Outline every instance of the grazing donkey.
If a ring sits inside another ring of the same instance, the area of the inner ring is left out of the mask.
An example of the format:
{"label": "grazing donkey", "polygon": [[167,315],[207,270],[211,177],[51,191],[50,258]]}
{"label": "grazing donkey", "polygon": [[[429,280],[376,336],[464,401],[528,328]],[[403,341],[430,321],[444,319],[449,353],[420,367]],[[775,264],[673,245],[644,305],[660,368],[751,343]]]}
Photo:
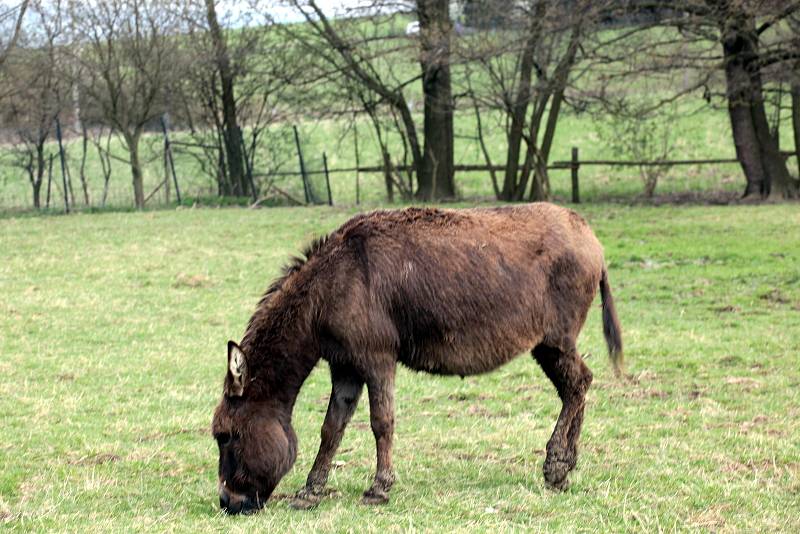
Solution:
{"label": "grazing donkey", "polygon": [[230,342],[223,397],[214,414],[212,429],[219,446],[219,505],[229,513],[252,512],[262,507],[296,459],[297,439],[290,422],[299,389],[321,357],[329,363],[333,389],[321,433],[321,444],[306,484],[293,500],[294,507],[309,508],[320,501],[335,452],[366,383],[368,393],[371,425],[377,447],[377,472],[362,501],[368,504],[385,503],[394,480],[391,455],[394,424],[394,379],[398,361],[414,370],[445,375],[474,375],[492,371],[529,349],[564,403],[548,446],[543,475],[549,487],[564,489],[577,458],[577,443],[583,419],[584,397],[593,377],[576,349],[576,340],[599,286],[604,332],[614,369],[619,374],[622,361],[621,335],[606,272],[602,248],[585,221],[573,211],[545,203],[500,208],[452,210],[410,208],[398,211],[380,211],[356,216],[328,236],[310,244],[303,259],[295,259],[261,299],[240,343]]}

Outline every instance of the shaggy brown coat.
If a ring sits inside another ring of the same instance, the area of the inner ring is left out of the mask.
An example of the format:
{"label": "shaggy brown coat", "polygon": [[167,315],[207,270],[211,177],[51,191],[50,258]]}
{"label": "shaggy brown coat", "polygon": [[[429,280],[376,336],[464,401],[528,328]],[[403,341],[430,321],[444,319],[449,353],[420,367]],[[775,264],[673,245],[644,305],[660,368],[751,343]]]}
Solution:
{"label": "shaggy brown coat", "polygon": [[364,496],[365,503],[385,503],[394,478],[391,463],[391,443],[394,424],[394,374],[398,361],[414,370],[446,375],[475,375],[493,370],[529,350],[556,387],[564,406],[548,445],[544,473],[550,487],[564,488],[577,459],[577,442],[583,416],[584,395],[593,377],[576,350],[575,342],[599,287],[602,295],[604,331],[615,370],[619,371],[622,359],[621,336],[605,268],[602,247],[583,218],[573,211],[544,203],[499,208],[452,210],[410,208],[397,211],[378,211],[354,217],[333,233],[313,243],[305,252],[306,259],[296,259],[263,296],[240,344],[230,342],[223,398],[214,414],[213,431],[220,447],[220,505],[231,514],[259,509],[295,460],[297,443],[291,424],[292,408],[302,384],[321,357],[329,362],[333,386],[319,452],[305,487],[299,492],[294,504],[299,507],[314,506],[322,494],[333,456],[366,383],[377,450],[377,472],[373,483]]}

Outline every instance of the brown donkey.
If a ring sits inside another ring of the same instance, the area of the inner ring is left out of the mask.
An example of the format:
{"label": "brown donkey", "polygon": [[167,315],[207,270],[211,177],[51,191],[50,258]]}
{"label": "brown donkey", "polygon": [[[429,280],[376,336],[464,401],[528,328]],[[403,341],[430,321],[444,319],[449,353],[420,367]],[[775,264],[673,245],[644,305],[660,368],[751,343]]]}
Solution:
{"label": "brown donkey", "polygon": [[259,510],[296,460],[297,440],[291,424],[293,406],[301,386],[321,357],[329,362],[333,390],[321,432],[321,445],[306,483],[292,503],[303,509],[320,502],[334,455],[366,383],[377,454],[377,470],[371,487],[364,493],[363,503],[385,503],[394,480],[391,455],[394,424],[394,378],[398,361],[414,370],[446,375],[474,375],[491,371],[529,350],[557,390],[563,406],[548,444],[543,476],[549,486],[562,490],[577,459],[577,443],[583,419],[585,394],[593,377],[576,350],[576,340],[597,290],[601,291],[604,334],[616,373],[622,364],[621,336],[600,244],[584,220],[576,212],[545,203],[500,208],[453,210],[411,208],[358,215],[325,238],[316,241],[305,251],[305,260],[296,259],[263,296],[240,343],[229,342],[224,395],[214,414],[212,429],[219,446],[219,505],[230,514]]}

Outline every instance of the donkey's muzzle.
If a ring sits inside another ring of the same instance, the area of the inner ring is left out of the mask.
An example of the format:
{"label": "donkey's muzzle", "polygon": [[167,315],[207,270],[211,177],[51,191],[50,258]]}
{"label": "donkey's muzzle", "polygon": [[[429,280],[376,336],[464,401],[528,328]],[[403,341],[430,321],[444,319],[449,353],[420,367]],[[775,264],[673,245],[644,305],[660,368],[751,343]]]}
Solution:
{"label": "donkey's muzzle", "polygon": [[219,499],[220,507],[226,514],[233,515],[243,514],[246,515],[257,512],[261,507],[258,501],[245,495],[241,495],[228,491],[222,484],[219,488]]}

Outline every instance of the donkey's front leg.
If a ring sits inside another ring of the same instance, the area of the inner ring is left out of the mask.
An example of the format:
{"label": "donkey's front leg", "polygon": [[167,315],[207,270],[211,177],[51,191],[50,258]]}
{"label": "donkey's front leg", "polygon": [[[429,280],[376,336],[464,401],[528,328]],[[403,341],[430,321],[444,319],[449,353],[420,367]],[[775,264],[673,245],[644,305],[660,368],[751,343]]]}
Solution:
{"label": "donkey's front leg", "polygon": [[352,369],[331,365],[332,390],[326,415],[321,431],[321,444],[313,466],[307,478],[306,485],[296,495],[291,504],[294,508],[307,509],[317,505],[321,500],[331,467],[332,460],[343,436],[345,428],[354,413],[363,388],[363,381]]}
{"label": "donkey's front leg", "polygon": [[370,407],[370,415],[371,427],[376,441],[377,465],[375,477],[371,487],[363,494],[362,503],[370,505],[387,503],[389,499],[388,493],[394,482],[394,475],[392,467],[392,441],[394,426],[394,387],[395,363],[380,372],[376,371],[374,376],[367,379],[367,384]]}

